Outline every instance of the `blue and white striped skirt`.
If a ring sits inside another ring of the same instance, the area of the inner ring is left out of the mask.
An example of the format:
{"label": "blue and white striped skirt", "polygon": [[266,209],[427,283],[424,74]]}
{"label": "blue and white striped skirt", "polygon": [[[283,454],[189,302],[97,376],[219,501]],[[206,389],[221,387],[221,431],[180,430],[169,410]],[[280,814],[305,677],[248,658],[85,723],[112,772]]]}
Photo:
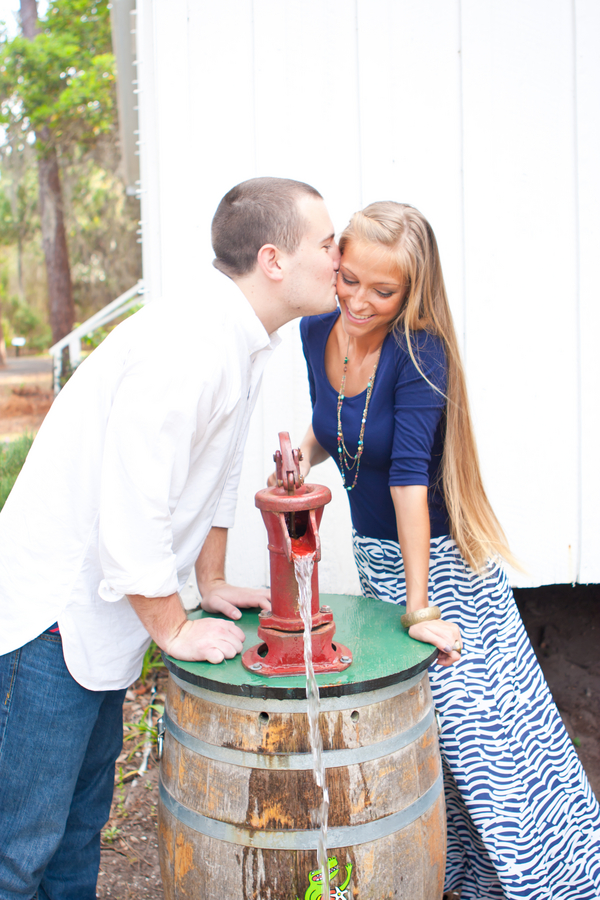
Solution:
{"label": "blue and white striped skirt", "polygon": [[[484,579],[467,567],[452,539],[446,536],[431,540],[429,597],[441,609],[443,618],[460,625],[464,649],[460,661],[448,669],[434,664],[429,671],[432,693],[441,724],[440,745],[444,770],[448,831],[448,852],[445,890],[462,888],[462,900],[600,900],[600,809],[547,686],[526,633],[504,571],[492,562]],[[405,578],[400,548],[396,542],[366,538],[354,533],[354,552],[364,595],[394,603],[405,603]]]}

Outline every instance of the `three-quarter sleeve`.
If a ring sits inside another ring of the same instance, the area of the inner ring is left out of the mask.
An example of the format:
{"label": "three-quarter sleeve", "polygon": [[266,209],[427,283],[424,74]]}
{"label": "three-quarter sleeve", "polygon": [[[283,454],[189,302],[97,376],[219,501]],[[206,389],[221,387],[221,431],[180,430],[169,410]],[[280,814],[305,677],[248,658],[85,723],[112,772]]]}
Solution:
{"label": "three-quarter sleeve", "polygon": [[316,402],[316,391],[314,371],[312,367],[310,349],[310,320],[307,318],[303,318],[300,323],[300,331],[302,343],[302,347],[307,366],[311,403],[313,409]]}
{"label": "three-quarter sleeve", "polygon": [[419,368],[415,364],[405,346],[400,356],[394,401],[394,429],[392,455],[389,476],[389,486],[418,485],[429,486],[432,455],[434,445],[446,403],[446,357],[441,339],[424,331],[413,333],[411,337],[413,352]]}

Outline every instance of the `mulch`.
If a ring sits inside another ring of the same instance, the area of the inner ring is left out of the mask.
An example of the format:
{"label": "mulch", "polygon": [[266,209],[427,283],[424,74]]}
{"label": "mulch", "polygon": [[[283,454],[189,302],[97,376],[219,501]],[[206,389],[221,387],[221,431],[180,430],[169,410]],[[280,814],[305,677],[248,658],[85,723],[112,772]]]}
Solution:
{"label": "mulch", "polygon": [[[155,670],[145,684],[138,682],[128,690],[124,706],[124,749],[117,762],[115,778],[115,789],[110,818],[102,833],[101,863],[96,896],[102,900],[159,900],[164,897],[159,865],[157,831],[158,779],[158,760],[154,743],[148,762],[147,772],[140,776],[135,775],[143,759],[143,747],[134,749],[145,737],[135,729],[147,717],[149,705],[159,707],[164,704],[165,675]],[[151,712],[154,726],[160,713],[160,709]],[[152,697],[151,690],[156,685],[156,694]]]}

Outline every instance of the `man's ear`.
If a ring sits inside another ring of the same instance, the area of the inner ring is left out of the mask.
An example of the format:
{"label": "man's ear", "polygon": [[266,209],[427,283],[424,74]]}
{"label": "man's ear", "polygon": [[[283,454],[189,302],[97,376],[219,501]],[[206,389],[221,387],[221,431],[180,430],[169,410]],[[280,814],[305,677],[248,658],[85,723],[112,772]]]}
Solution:
{"label": "man's ear", "polygon": [[257,256],[257,261],[258,265],[266,277],[272,281],[280,282],[283,278],[282,255],[280,251],[275,245],[269,244],[265,244],[259,250]]}

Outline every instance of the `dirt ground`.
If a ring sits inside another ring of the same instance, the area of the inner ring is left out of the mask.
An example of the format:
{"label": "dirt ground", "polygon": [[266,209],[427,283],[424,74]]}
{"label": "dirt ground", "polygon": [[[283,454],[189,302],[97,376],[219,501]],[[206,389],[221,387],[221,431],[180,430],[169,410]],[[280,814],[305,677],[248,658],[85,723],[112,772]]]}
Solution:
{"label": "dirt ground", "polygon": [[8,367],[0,370],[0,441],[10,441],[24,433],[35,433],[39,428],[53,400],[52,383],[52,362],[50,358],[22,357],[17,358],[13,356],[8,359]]}
{"label": "dirt ground", "polygon": [[515,595],[522,617],[540,664],[569,734],[575,745],[596,796],[600,799],[600,585],[555,585],[532,589],[516,589]]}
{"label": "dirt ground", "polygon": [[[157,832],[158,777],[158,761],[154,744],[148,762],[148,771],[142,776],[135,776],[143,757],[143,746],[135,749],[145,736],[135,728],[148,717],[148,705],[159,707],[164,705],[164,690],[165,676],[155,671],[145,683],[137,682],[127,693],[124,708],[124,749],[117,763],[115,778],[115,790],[110,819],[102,834],[100,870],[96,896],[102,900],[162,900],[163,894],[158,855]],[[160,713],[160,708],[151,712],[154,726]],[[157,688],[156,695],[152,698],[151,689],[154,684]]]}
{"label": "dirt ground", "polygon": [[[600,798],[600,585],[578,586],[559,585],[527,590],[516,590],[515,595],[526,627],[546,678],[596,795]],[[97,896],[101,900],[163,900],[157,842],[158,763],[155,747],[149,758],[147,772],[141,776],[134,775],[142,760],[143,747],[134,746],[145,737],[138,726],[147,715],[148,704],[160,706],[164,697],[164,671],[153,670],[145,684],[138,682],[128,691],[124,712],[126,741],[117,768],[111,817],[103,832],[101,864]],[[36,432],[51,402],[49,361],[27,362],[14,359],[9,371],[0,369],[0,440],[10,440],[25,431]],[[152,699],[150,691],[154,684],[158,690]],[[155,723],[159,713],[155,711],[152,718]]]}

